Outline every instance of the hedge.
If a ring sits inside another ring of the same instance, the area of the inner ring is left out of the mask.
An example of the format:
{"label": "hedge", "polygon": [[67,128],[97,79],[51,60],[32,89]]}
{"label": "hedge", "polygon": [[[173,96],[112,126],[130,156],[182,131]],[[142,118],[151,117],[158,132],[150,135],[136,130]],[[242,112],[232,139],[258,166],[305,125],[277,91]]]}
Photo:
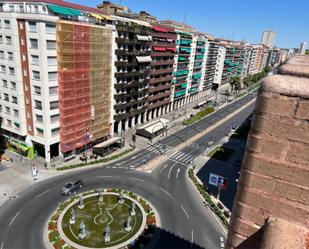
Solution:
{"label": "hedge", "polygon": [[193,123],[199,120],[205,116],[215,111],[216,110],[212,107],[208,107],[199,112],[195,114],[195,115],[184,121],[183,120],[183,125],[188,125]]}
{"label": "hedge", "polygon": [[103,163],[116,159],[133,151],[135,149],[129,149],[127,150],[109,157],[104,158],[97,160],[91,161],[86,164],[87,163],[81,163],[69,165],[57,168],[56,170],[60,171],[70,169],[81,167],[85,166],[99,163]]}
{"label": "hedge", "polygon": [[190,168],[188,172],[189,176],[189,177],[193,182],[195,186],[203,197],[206,202],[209,203],[210,206],[212,210],[221,220],[223,224],[227,227],[228,227],[228,222],[226,218],[224,216],[222,212],[218,207],[212,200],[210,194],[206,191],[205,187],[200,184],[196,178],[194,174],[194,172],[192,168]]}

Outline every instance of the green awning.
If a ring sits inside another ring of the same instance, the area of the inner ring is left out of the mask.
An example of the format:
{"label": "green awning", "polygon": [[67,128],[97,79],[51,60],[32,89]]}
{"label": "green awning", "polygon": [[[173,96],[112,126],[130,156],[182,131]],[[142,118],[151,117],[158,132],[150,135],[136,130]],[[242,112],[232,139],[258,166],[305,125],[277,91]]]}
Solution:
{"label": "green awning", "polygon": [[187,83],[183,83],[185,84],[181,84],[181,88],[186,88],[187,87]]}
{"label": "green awning", "polygon": [[83,15],[81,11],[69,8],[61,7],[62,6],[51,5],[47,5],[48,8],[53,12],[57,14],[69,16],[79,16]]}
{"label": "green awning", "polygon": [[179,56],[178,59],[178,61],[183,62],[181,61],[185,61],[189,58],[183,56]]}
{"label": "green awning", "polygon": [[198,55],[194,58],[198,60],[205,58],[204,57],[204,55]]}
{"label": "green awning", "polygon": [[201,77],[201,73],[197,73],[199,74],[194,74],[193,77],[195,79],[200,79]]}
{"label": "green awning", "polygon": [[29,150],[30,148],[30,147],[22,145],[21,143],[19,146],[20,150],[25,151]]}
{"label": "green awning", "polygon": [[182,47],[181,46],[180,51],[190,53],[191,52],[191,48]]}

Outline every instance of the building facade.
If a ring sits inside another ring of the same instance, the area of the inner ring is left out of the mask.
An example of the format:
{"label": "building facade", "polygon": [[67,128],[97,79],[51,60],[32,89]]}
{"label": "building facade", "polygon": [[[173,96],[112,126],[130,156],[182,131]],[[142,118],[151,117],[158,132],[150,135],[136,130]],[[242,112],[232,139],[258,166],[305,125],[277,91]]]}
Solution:
{"label": "building facade", "polygon": [[274,47],[275,42],[276,34],[275,32],[271,30],[266,30],[268,31],[263,31],[262,34],[261,40],[261,44],[266,46],[271,49]]}
{"label": "building facade", "polygon": [[302,42],[300,45],[299,52],[299,54],[303,54],[301,55],[305,54],[307,47],[307,43],[306,42]]}

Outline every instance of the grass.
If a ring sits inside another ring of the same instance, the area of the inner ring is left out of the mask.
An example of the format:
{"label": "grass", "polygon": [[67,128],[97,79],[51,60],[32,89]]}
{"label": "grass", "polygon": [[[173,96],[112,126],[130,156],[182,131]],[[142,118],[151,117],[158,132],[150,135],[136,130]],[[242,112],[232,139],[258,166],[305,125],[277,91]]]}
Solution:
{"label": "grass", "polygon": [[227,161],[233,153],[235,151],[231,149],[226,147],[217,146],[211,151],[207,154],[208,157],[216,159],[222,161]]}
{"label": "grass", "polygon": [[248,125],[243,125],[239,127],[231,137],[237,139],[243,140],[247,140],[248,134],[250,130],[250,126]]}
{"label": "grass", "polygon": [[[78,208],[78,203],[73,206],[75,213],[75,224],[69,225],[70,211],[65,213],[62,224],[64,232],[69,239],[78,244],[84,246],[101,248],[114,246],[127,240],[135,234],[140,228],[142,221],[142,214],[140,209],[136,206],[135,210],[136,214],[135,216],[131,216],[132,220],[131,224],[133,229],[128,233],[124,229],[127,219],[129,216],[129,210],[132,205],[132,201],[128,199],[124,198],[124,204],[118,204],[118,196],[112,195],[104,195],[104,204],[98,204],[98,197],[96,196],[84,199],[85,208],[81,209]],[[74,237],[79,235],[79,225],[83,221],[89,234],[85,239],[81,240]],[[111,240],[108,244],[104,242],[104,230],[108,223],[111,231]],[[96,216],[96,223],[93,221]]]}
{"label": "grass", "polygon": [[216,110],[212,107],[208,107],[206,108],[201,111],[200,111],[193,116],[188,119],[184,121],[183,120],[183,125],[189,125],[201,119],[207,115],[215,111]]}
{"label": "grass", "polygon": [[222,211],[219,208],[212,200],[210,195],[202,184],[199,183],[194,173],[194,171],[191,167],[188,172],[189,176],[189,177],[193,182],[193,183],[199,192],[202,196],[205,201],[210,205],[210,207],[212,210],[220,219],[225,226],[228,227],[228,222]]}
{"label": "grass", "polygon": [[133,151],[135,149],[129,149],[120,153],[113,155],[109,157],[107,157],[100,159],[88,162],[87,164],[85,163],[81,163],[68,165],[61,167],[56,168],[56,170],[60,171],[65,170],[81,167],[94,164],[100,163],[104,163],[109,161],[114,160],[123,156]]}

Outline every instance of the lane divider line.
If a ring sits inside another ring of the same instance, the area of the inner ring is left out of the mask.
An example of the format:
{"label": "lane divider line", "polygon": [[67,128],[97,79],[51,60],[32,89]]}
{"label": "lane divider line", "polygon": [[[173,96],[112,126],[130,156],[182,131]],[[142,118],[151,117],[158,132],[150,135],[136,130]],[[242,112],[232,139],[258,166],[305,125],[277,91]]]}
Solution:
{"label": "lane divider line", "polygon": [[160,190],[167,194],[168,195],[172,197],[173,197],[171,194],[162,188],[160,186]]}
{"label": "lane divider line", "polygon": [[189,218],[189,216],[187,212],[183,206],[181,204],[181,207],[183,211],[187,217],[188,220]]}
{"label": "lane divider line", "polygon": [[35,198],[38,198],[43,195],[49,192],[51,190],[49,189],[37,195]]}
{"label": "lane divider line", "polygon": [[17,212],[15,216],[14,216],[9,224],[9,226],[11,226],[16,218],[19,214],[19,212]]}

